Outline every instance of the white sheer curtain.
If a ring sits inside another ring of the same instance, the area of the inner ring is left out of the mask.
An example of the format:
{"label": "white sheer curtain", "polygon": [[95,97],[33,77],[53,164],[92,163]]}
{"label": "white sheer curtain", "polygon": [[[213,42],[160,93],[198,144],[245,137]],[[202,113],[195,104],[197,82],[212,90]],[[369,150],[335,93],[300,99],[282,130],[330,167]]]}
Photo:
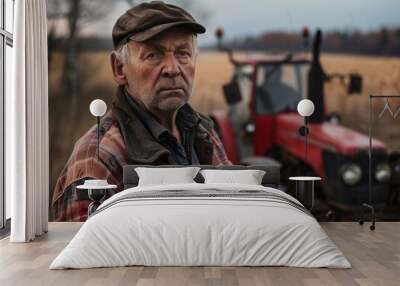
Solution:
{"label": "white sheer curtain", "polygon": [[46,0],[19,0],[15,2],[14,35],[14,48],[13,95],[6,97],[6,187],[11,189],[11,198],[12,202],[11,211],[11,233],[10,242],[28,242],[47,231],[48,227],[49,166],[48,153],[48,79],[47,44]]}

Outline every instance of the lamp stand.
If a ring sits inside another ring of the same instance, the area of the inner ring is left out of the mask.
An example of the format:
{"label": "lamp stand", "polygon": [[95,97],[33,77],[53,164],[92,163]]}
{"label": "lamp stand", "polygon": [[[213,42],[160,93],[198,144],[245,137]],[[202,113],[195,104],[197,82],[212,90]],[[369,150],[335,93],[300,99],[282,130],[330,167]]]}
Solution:
{"label": "lamp stand", "polygon": [[300,127],[298,131],[301,137],[305,137],[304,142],[305,142],[304,147],[304,161],[307,162],[308,156],[308,135],[309,131],[308,124],[308,117],[306,116],[304,116],[304,125]]}
{"label": "lamp stand", "polygon": [[97,157],[97,161],[99,161],[99,150],[100,130],[99,131],[100,117],[98,116],[96,116],[97,122],[97,148],[96,153]]}
{"label": "lamp stand", "polygon": [[304,117],[305,131],[305,162],[307,162],[307,156],[308,154],[307,155],[308,145],[308,132],[309,134],[308,125],[308,121],[307,116]]}

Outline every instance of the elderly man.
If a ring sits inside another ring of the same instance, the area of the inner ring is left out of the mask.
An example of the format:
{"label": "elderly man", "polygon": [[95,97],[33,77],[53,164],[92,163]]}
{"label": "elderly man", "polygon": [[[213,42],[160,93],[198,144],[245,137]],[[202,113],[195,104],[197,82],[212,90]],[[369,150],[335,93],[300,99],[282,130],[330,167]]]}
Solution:
{"label": "elderly man", "polygon": [[72,153],[57,182],[53,197],[55,220],[62,221],[86,221],[89,201],[86,193],[78,193],[75,187],[83,183],[87,178],[107,179],[109,183],[118,185],[117,191],[122,191],[122,167],[126,164],[148,164],[152,165],[169,164],[189,165],[194,164],[230,164],[218,136],[214,130],[210,119],[194,111],[188,102],[192,92],[195,73],[197,50],[197,33],[205,33],[205,28],[196,22],[190,14],[179,7],[158,1],[143,3],[128,10],[117,20],[112,33],[114,48],[110,58],[115,81],[118,85],[116,99],[111,110],[102,119],[100,125],[100,147],[99,151],[100,161],[96,157],[96,148],[97,140],[95,127],[91,128],[76,144]]}

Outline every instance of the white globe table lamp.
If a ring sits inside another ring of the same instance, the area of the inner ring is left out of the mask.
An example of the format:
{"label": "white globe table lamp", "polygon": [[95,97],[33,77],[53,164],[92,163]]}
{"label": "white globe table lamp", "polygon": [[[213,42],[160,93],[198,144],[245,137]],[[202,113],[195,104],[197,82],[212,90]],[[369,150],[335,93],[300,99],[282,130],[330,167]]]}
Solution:
{"label": "white globe table lamp", "polygon": [[304,99],[299,102],[297,106],[297,110],[300,116],[304,117],[304,126],[302,126],[299,130],[300,135],[305,137],[305,162],[307,162],[308,132],[309,134],[308,123],[308,117],[312,115],[314,111],[314,105],[312,101],[308,99]]}
{"label": "white globe table lamp", "polygon": [[[91,200],[92,201],[88,207],[88,216],[95,212],[98,207],[101,203],[101,202],[105,197],[108,190],[114,189],[118,186],[108,184],[107,180],[91,179],[89,180],[85,180],[84,184],[77,186],[77,189],[84,189],[88,190],[88,195]],[[107,105],[103,100],[99,99],[94,99],[91,103],[89,108],[92,115],[96,117],[97,121],[97,147],[96,154],[98,162],[99,160],[99,150],[100,132],[99,128],[100,122],[101,117],[106,113],[107,109]]]}
{"label": "white globe table lamp", "polygon": [[[294,177],[290,177],[289,180],[295,181],[296,189],[295,197],[301,201],[310,211],[314,208],[314,183],[322,179],[320,177],[308,176],[296,176]],[[305,162],[307,165],[308,132],[309,134],[308,123],[308,117],[312,115],[314,111],[314,105],[312,101],[308,99],[304,99],[299,102],[297,106],[297,110],[300,116],[304,117],[304,125],[299,128],[300,135],[305,137]],[[300,192],[300,198],[298,195]]]}

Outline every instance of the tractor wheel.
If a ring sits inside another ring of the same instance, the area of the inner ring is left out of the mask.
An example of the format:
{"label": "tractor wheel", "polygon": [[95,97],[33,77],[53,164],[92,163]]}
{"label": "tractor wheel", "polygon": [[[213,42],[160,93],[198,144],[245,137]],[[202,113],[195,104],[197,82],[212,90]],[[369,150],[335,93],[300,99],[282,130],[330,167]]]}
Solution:
{"label": "tractor wheel", "polygon": [[[300,159],[287,152],[281,148],[275,147],[265,155],[276,160],[281,163],[281,182],[285,190],[289,190],[289,194],[291,194],[290,191],[292,185],[290,181],[289,182],[289,177],[294,176],[317,176],[313,169],[305,163]],[[327,204],[321,184],[317,184],[315,191],[315,197],[316,207],[314,212],[316,217],[321,220],[325,220],[328,218],[324,215],[331,209]]]}

